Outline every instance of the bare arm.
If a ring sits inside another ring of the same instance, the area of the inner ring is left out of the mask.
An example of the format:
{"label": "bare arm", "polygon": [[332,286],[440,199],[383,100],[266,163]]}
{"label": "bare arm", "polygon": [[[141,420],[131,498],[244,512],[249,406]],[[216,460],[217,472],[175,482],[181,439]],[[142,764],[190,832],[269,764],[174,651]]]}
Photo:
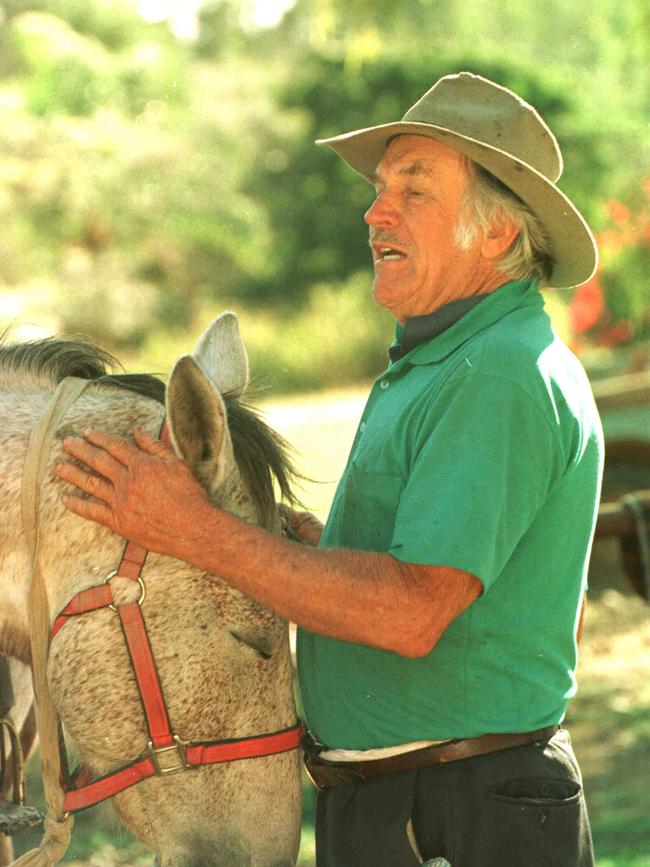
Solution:
{"label": "bare arm", "polygon": [[[310,630],[344,640],[392,650],[406,656],[420,656],[429,652],[447,627],[480,593],[481,585],[475,577],[454,568],[406,565],[388,554],[330,549],[311,549],[296,545],[243,522],[228,513],[213,509],[195,522],[200,538],[188,538],[176,556],[224,579],[289,619]],[[217,548],[214,538],[221,539]]]}
{"label": "bare arm", "polygon": [[65,497],[66,507],[78,514],[104,524],[115,532],[159,553],[170,555],[220,577],[288,619],[312,631],[343,640],[389,650],[411,658],[428,654],[450,623],[481,593],[481,582],[471,574],[449,567],[408,565],[385,553],[308,548],[271,534],[213,506],[184,463],[162,445],[141,432],[136,433],[137,448],[105,434],[91,432],[82,440],[66,440],[66,450],[101,475],[91,475],[68,463],[57,466],[57,474],[98,500]]}

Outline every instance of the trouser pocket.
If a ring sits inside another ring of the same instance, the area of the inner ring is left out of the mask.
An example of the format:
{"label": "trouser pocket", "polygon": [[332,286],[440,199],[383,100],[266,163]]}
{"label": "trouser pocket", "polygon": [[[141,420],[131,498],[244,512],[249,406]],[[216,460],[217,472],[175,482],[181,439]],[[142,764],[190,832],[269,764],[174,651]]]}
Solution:
{"label": "trouser pocket", "polygon": [[593,863],[587,817],[581,785],[576,780],[545,777],[532,777],[506,780],[489,786],[486,791],[484,807],[484,827],[491,829],[484,839],[485,853],[480,863],[486,867],[508,863],[528,867],[588,867]]}
{"label": "trouser pocket", "polygon": [[462,761],[419,770],[413,830],[424,858],[446,857],[453,867],[593,867],[594,863],[587,811],[583,794],[581,776],[566,734],[559,731],[548,743],[509,749]]}

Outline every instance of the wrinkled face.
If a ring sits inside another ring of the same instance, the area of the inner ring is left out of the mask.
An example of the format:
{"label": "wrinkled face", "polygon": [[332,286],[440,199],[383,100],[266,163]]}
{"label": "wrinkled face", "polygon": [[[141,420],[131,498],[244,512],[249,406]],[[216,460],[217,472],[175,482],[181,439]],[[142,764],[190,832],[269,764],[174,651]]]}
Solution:
{"label": "wrinkled face", "polygon": [[479,292],[487,276],[488,264],[482,259],[479,239],[467,250],[459,250],[454,238],[454,231],[458,221],[468,178],[464,159],[458,152],[430,138],[403,134],[390,143],[377,167],[375,182],[376,198],[366,213],[375,272],[373,295],[377,303],[388,309],[398,321],[432,312],[444,304]]}

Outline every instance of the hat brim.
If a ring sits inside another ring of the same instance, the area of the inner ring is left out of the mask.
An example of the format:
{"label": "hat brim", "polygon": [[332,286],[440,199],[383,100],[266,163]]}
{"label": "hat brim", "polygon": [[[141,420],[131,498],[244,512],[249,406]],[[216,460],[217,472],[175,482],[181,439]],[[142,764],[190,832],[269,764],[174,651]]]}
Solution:
{"label": "hat brim", "polygon": [[316,144],[330,146],[354,170],[370,182],[374,182],[376,168],[389,142],[397,135],[411,134],[429,137],[449,146],[471,159],[489,171],[525,202],[541,223],[549,240],[553,267],[549,283],[557,288],[581,285],[592,277],[597,267],[598,257],[595,239],[582,215],[558,187],[528,164],[503,151],[479,141],[433,124],[417,122],[396,122],[350,132],[334,137],[317,140]]}

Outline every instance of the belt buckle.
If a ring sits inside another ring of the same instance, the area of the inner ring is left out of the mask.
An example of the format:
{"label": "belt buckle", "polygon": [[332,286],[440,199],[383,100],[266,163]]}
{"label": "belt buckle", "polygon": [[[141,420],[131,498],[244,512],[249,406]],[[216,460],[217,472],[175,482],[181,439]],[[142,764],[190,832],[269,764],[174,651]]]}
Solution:
{"label": "belt buckle", "polygon": [[305,754],[303,760],[306,774],[315,787],[320,791],[333,786],[357,784],[365,780],[364,775],[343,763],[330,763],[320,760],[315,756]]}
{"label": "belt buckle", "polygon": [[318,791],[322,791],[325,787],[321,785],[315,774],[313,773],[312,768],[312,761],[313,757],[308,754],[304,754],[303,763],[307,777],[312,784]]}

